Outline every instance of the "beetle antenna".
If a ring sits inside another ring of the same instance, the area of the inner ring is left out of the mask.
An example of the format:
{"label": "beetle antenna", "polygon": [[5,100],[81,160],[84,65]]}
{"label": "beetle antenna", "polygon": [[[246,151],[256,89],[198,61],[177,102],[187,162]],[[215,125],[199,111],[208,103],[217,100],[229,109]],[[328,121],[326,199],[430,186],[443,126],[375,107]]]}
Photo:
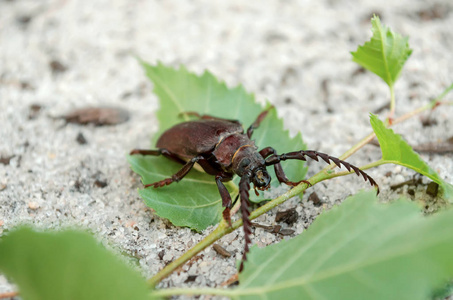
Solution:
{"label": "beetle antenna", "polygon": [[249,209],[250,203],[249,199],[250,181],[250,176],[244,175],[241,179],[239,185],[239,190],[241,205],[241,211],[243,223],[244,237],[245,242],[243,255],[239,270],[241,273],[244,267],[244,263],[247,258],[247,254],[249,251],[249,245],[251,242],[250,236],[251,232],[251,222],[249,218],[250,213]]}
{"label": "beetle antenna", "polygon": [[377,189],[377,194],[379,194],[379,187],[375,180],[365,172],[361,170],[357,167],[347,162],[335,157],[331,156],[327,154],[315,151],[309,150],[306,151],[302,150],[301,151],[285,153],[280,155],[274,154],[268,157],[265,162],[266,166],[278,164],[281,161],[289,160],[290,159],[294,159],[306,161],[306,156],[316,161],[319,161],[318,157],[320,158],[328,164],[332,162],[340,168],[342,164],[349,172],[353,171],[359,176],[361,175],[365,181],[369,181],[369,183]]}

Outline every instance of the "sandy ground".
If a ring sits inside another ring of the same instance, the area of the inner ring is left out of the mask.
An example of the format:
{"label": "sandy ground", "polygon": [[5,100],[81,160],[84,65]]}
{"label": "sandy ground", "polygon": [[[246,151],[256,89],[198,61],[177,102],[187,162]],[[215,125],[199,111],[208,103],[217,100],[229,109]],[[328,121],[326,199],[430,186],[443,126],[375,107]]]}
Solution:
{"label": "sandy ground", "polygon": [[[76,224],[92,230],[98,238],[131,257],[145,277],[150,277],[197,242],[213,228],[199,234],[184,228],[177,228],[152,213],[138,196],[137,189],[141,187],[140,178],[131,172],[125,157],[129,150],[137,147],[148,148],[150,139],[157,128],[156,116],[157,99],[151,92],[151,85],[134,57],[136,55],[151,63],[160,61],[173,66],[184,64],[197,74],[207,69],[232,86],[241,83],[261,101],[267,99],[275,105],[292,133],[301,131],[309,148],[339,156],[369,131],[368,114],[389,102],[387,87],[373,74],[361,72],[348,54],[370,37],[370,16],[376,13],[397,32],[410,36],[410,45],[414,50],[396,86],[397,115],[416,109],[443,91],[453,80],[453,4],[449,1],[346,1],[256,1],[246,4],[242,1],[92,1],[56,0],[50,1],[0,0],[0,211],[0,234],[21,223],[30,223],[42,228],[60,228]],[[235,273],[235,262],[243,248],[240,230],[221,239],[220,244],[235,255],[226,260],[210,248],[202,252],[203,258],[163,281],[160,286],[218,286]],[[299,235],[320,212],[340,202],[350,194],[368,186],[352,175],[319,184],[310,190],[316,192],[324,204],[318,207],[308,200],[309,191],[302,201],[291,199],[278,210],[295,207],[300,219],[291,228]],[[418,116],[394,128],[412,144],[435,143],[453,137],[453,107],[446,107],[430,113],[433,125],[423,126]],[[129,121],[113,126],[98,127],[67,124],[57,117],[79,107],[102,105],[121,107],[130,113]],[[408,186],[392,191],[388,186],[413,178],[414,172],[398,166],[383,166],[368,172],[381,184],[383,201],[408,194]],[[421,155],[447,182],[453,182],[453,154],[425,154]],[[379,148],[368,146],[349,160],[359,166],[381,158]],[[265,246],[283,238],[256,228],[252,242]],[[268,225],[275,224],[275,210],[256,221]],[[0,275],[0,293],[16,289]],[[426,198],[426,185],[415,186],[415,199]],[[309,175],[320,169],[322,164],[310,163]],[[85,144],[77,140],[80,133],[86,140]]]}

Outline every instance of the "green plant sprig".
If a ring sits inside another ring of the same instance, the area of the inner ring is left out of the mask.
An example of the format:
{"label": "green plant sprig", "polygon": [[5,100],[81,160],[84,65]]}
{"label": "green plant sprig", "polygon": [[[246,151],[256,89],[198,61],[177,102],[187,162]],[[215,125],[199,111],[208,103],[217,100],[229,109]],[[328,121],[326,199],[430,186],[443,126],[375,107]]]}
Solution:
{"label": "green plant sprig", "polygon": [[[428,110],[432,110],[441,105],[453,105],[448,102],[442,100],[449,92],[453,90],[453,84],[452,84],[444,90],[439,96],[432,100],[427,104],[420,107],[397,118],[391,123],[386,123],[386,127],[389,128],[393,126],[403,122],[421,113]],[[351,156],[367,144],[373,140],[377,135],[373,132],[368,135],[360,140],[358,143],[353,146],[339,157],[340,159],[344,160]],[[328,170],[335,168],[336,166],[335,164],[331,164],[323,169]]]}
{"label": "green plant sprig", "polygon": [[[194,256],[227,234],[241,227],[242,225],[242,220],[238,220],[232,224],[232,227],[228,227],[227,223],[222,219],[217,228],[196,245],[180,257],[169,264],[147,281],[150,287],[154,287],[155,285],[189,260]],[[251,212],[250,219],[252,220],[264,214],[283,203],[289,199],[298,195],[305,191],[309,187],[306,183],[302,183],[292,189]],[[328,169],[323,169],[308,180],[312,186],[322,181],[351,174],[351,172],[345,171],[333,173],[328,171]],[[359,168],[363,170],[389,163],[382,159]],[[425,105],[422,109],[418,109],[407,115],[414,116],[428,109]],[[346,151],[341,157],[346,156],[350,151]],[[373,132],[371,139],[376,136]],[[396,124],[398,119],[392,124]]]}
{"label": "green plant sprig", "polygon": [[[169,264],[154,276],[148,280],[148,285],[153,287],[164,278],[172,273],[176,269],[181,266],[197,254],[218,240],[225,235],[241,227],[242,225],[242,219],[232,223],[232,227],[229,227],[223,218],[217,228],[196,245],[183,255]],[[254,219],[264,214],[283,203],[289,199],[305,191],[309,187],[306,183],[302,183],[292,189],[251,212],[250,219]],[[402,122],[425,111],[433,108],[439,104],[442,98],[446,96],[448,92],[453,89],[453,84],[440,95],[429,103],[402,116],[394,120],[392,124],[387,125],[388,127]],[[354,172],[345,171],[330,172],[329,166],[308,179],[312,186],[322,181],[336,177],[348,175]],[[373,133],[363,139],[340,157],[344,159],[350,156],[365,145],[364,141],[370,142],[377,134]],[[364,170],[390,163],[395,163],[381,159],[359,168]],[[233,207],[232,211],[236,211]],[[235,205],[238,206],[239,202]]]}
{"label": "green plant sprig", "polygon": [[390,93],[390,111],[386,123],[392,123],[396,105],[394,89],[394,85],[401,73],[403,66],[413,51],[409,47],[408,38],[394,32],[387,27],[381,24],[379,17],[378,18],[375,14],[371,20],[373,34],[370,40],[363,45],[358,47],[357,51],[351,53],[354,61],[362,66],[366,69],[376,74],[388,85]]}
{"label": "green plant sprig", "polygon": [[[372,21],[373,27],[373,37],[371,41],[360,47],[353,55],[353,60],[376,74],[384,80],[389,86],[391,99],[390,114],[385,123],[380,126],[386,128],[404,121],[427,110],[432,109],[441,104],[441,100],[453,89],[453,84],[443,91],[438,97],[427,104],[421,107],[403,115],[399,118],[393,119],[395,105],[394,90],[394,85],[400,73],[405,62],[412,52],[408,45],[407,40],[399,35],[394,33],[389,29],[381,25],[379,18],[373,17]],[[222,218],[219,224],[215,230],[182,256],[165,267],[153,277],[148,280],[148,285],[153,287],[164,278],[186,262],[192,257],[225,235],[233,231],[242,225],[242,220],[235,221],[230,228]],[[255,210],[250,215],[251,220],[267,212],[291,198],[305,191],[309,187],[306,183],[302,183],[292,189]],[[307,180],[313,185],[321,181],[350,174],[348,171],[332,172],[332,169],[337,165],[331,164]],[[343,160],[349,157],[360,149],[374,138],[377,135],[373,132],[361,140],[338,158]],[[361,169],[367,169],[384,164],[393,163],[398,163],[397,160],[382,159],[362,167]],[[418,166],[415,170],[420,172],[441,184],[444,184],[436,175],[432,175],[428,166],[424,169]],[[151,72],[148,67],[148,72],[151,78],[156,78],[155,72]],[[366,57],[371,55],[375,58],[375,62],[370,64],[370,60]],[[443,185],[447,190],[451,189],[448,184]],[[374,51],[376,47],[380,48],[380,51]],[[392,51],[396,48],[400,48],[400,51]],[[412,167],[409,165],[400,163],[405,166]],[[393,70],[388,66],[393,65]],[[382,62],[376,64],[376,60]],[[237,211],[234,207],[232,212]],[[235,205],[238,207],[239,203]]]}

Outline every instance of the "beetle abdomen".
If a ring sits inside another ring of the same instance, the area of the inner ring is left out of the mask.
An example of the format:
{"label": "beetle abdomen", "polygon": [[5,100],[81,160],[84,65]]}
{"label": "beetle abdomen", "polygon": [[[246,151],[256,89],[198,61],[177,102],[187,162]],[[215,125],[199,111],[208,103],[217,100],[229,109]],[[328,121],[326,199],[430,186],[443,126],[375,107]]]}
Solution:
{"label": "beetle abdomen", "polygon": [[201,154],[212,151],[223,138],[234,133],[242,133],[243,129],[241,125],[227,120],[219,119],[202,119],[181,123],[176,125],[164,132],[156,143],[157,148],[166,149],[183,159],[189,159]]}

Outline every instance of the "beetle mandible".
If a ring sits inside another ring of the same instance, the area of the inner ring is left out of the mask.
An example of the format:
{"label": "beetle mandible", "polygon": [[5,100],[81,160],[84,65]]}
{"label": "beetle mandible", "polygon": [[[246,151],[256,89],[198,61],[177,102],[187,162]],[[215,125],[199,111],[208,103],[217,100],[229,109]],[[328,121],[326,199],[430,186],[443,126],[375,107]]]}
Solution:
{"label": "beetle mandible", "polygon": [[281,154],[277,154],[276,150],[271,147],[266,147],[259,151],[251,137],[255,129],[257,129],[272,107],[261,113],[245,132],[240,121],[224,119],[208,115],[200,115],[195,112],[188,112],[184,114],[195,116],[199,119],[176,124],[161,135],[156,144],[157,150],[151,150],[135,149],[130,152],[131,156],[136,154],[157,156],[162,155],[184,165],[181,169],[169,178],[145,185],[145,188],[150,187],[158,188],[182,180],[197,163],[207,173],[214,176],[224,206],[223,217],[231,227],[230,208],[232,204],[231,197],[223,182],[232,180],[234,175],[240,176],[239,191],[244,232],[245,246],[239,272],[243,271],[243,264],[249,249],[251,229],[249,195],[250,183],[253,183],[255,190],[264,190],[269,189],[271,178],[266,168],[273,165],[276,176],[279,182],[292,186],[304,182],[310,185],[308,181],[303,180],[296,182],[289,181],[284,172],[280,162],[293,159],[306,161],[306,156],[316,161],[320,158],[330,165],[331,161],[339,167],[343,166],[349,171],[354,171],[359,177],[360,175],[379,191],[378,186],[374,179],[357,167],[330,155],[310,150],[303,150]]}

